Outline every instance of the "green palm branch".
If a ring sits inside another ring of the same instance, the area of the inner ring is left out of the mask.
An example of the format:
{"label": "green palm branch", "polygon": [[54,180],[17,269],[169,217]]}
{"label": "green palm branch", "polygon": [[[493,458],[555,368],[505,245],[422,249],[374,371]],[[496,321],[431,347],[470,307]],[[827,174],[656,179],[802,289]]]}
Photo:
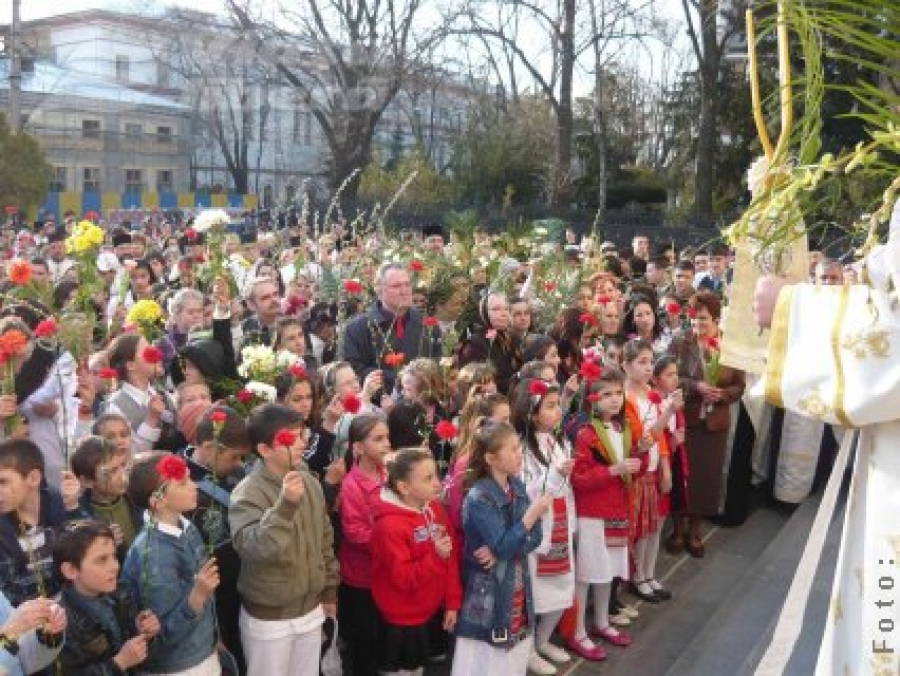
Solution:
{"label": "green palm branch", "polygon": [[[794,106],[800,113],[787,146],[787,157],[776,158],[776,163],[784,162],[788,170],[767,192],[756,198],[751,206],[728,231],[733,240],[752,232],[751,224],[767,223],[756,243],[761,251],[785,246],[801,234],[805,222],[808,232],[826,223],[837,224],[848,232],[848,239],[872,245],[877,241],[879,228],[887,221],[900,184],[897,178],[900,155],[900,59],[897,48],[900,37],[900,4],[881,0],[782,0],[781,5],[795,45],[794,61],[802,61],[802,70],[794,84]],[[823,117],[836,105],[841,107],[831,121],[855,126],[863,132],[855,145],[827,144],[823,136]],[[775,29],[774,11],[764,22],[759,42],[764,43]],[[764,12],[777,4],[770,2],[759,11]]]}

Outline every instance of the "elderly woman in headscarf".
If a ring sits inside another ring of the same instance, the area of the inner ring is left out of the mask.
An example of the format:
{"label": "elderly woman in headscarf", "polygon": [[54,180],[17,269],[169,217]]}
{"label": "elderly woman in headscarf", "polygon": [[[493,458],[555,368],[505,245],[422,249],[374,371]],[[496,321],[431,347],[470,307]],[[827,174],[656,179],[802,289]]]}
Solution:
{"label": "elderly woman in headscarf", "polygon": [[480,302],[478,308],[481,325],[472,327],[462,343],[458,355],[458,365],[461,367],[473,362],[488,362],[495,368],[498,391],[506,394],[509,388],[511,378],[523,364],[521,340],[511,332],[509,303],[506,294],[495,291],[486,293]]}

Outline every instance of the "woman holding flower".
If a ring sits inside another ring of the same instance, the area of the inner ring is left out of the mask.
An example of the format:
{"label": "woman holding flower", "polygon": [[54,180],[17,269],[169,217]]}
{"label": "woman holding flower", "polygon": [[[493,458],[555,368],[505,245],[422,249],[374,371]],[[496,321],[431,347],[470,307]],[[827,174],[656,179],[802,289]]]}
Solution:
{"label": "woman holding flower", "polygon": [[700,291],[695,295],[687,312],[691,320],[691,329],[677,332],[668,350],[677,359],[680,388],[685,394],[686,446],[691,470],[688,480],[689,501],[684,512],[675,516],[675,532],[667,545],[670,551],[677,551],[686,546],[693,557],[701,557],[705,554],[701,534],[701,517],[719,515],[723,501],[722,480],[731,420],[730,406],[742,397],[745,385],[744,372],[719,364],[719,321],[722,302],[714,292]]}

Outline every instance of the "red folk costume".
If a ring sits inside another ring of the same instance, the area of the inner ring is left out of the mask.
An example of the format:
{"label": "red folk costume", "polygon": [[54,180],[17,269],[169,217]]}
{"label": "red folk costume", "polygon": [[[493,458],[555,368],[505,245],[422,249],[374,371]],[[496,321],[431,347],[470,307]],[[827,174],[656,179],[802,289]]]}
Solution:
{"label": "red folk costume", "polygon": [[[631,536],[634,541],[647,537],[660,530],[661,524],[661,505],[664,497],[660,485],[662,473],[659,466],[663,458],[668,458],[670,454],[664,431],[654,436],[656,447],[647,452],[647,470],[637,477],[633,483],[631,529]],[[633,404],[634,410],[640,414],[640,420],[649,427],[655,425],[661,413],[661,406],[648,397],[641,400],[629,399],[629,403]]]}
{"label": "red folk costume", "polygon": [[591,423],[582,427],[577,436],[575,463],[571,479],[576,498],[576,512],[581,518],[603,519],[607,546],[629,546],[629,524],[633,483],[646,471],[648,458],[646,453],[638,454],[638,444],[644,432],[640,417],[632,402],[625,401],[625,422],[622,432],[625,457],[641,457],[641,468],[638,473],[630,476],[612,474],[609,468],[626,458],[618,458],[616,448],[607,448],[596,428],[604,424],[595,418],[591,418]]}

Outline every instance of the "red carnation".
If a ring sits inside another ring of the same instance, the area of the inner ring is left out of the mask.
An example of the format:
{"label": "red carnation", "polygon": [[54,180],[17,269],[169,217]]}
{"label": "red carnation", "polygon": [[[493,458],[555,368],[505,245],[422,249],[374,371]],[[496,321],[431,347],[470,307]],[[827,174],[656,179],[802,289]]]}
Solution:
{"label": "red carnation", "polygon": [[301,379],[307,378],[307,372],[302,364],[296,363],[290,367],[289,371],[294,378]]}
{"label": "red carnation", "polygon": [[201,264],[205,262],[205,257],[203,253],[197,253],[194,258],[194,261],[199,264]]}
{"label": "red carnation", "polygon": [[405,354],[403,353],[390,352],[384,356],[384,361],[385,365],[391,368],[396,368],[400,366],[404,363],[405,359]]}
{"label": "red carnation", "polygon": [[12,262],[8,274],[9,280],[14,284],[18,286],[23,286],[29,283],[32,277],[33,270],[30,262],[23,259],[17,259]]}
{"label": "red carnation", "polygon": [[252,392],[246,389],[242,389],[235,394],[236,398],[240,403],[244,404],[248,404],[253,401],[254,396]]}
{"label": "red carnation", "polygon": [[362,407],[362,401],[356,394],[350,394],[342,399],[342,406],[346,412],[352,415],[358,414]]}
{"label": "red carnation", "polygon": [[598,322],[596,317],[592,313],[586,312],[579,315],[579,322],[586,326],[596,326]]}
{"label": "red carnation", "polygon": [[662,404],[662,397],[659,392],[655,391],[656,390],[651,390],[648,394],[648,400],[653,404],[658,406]]}
{"label": "red carnation", "polygon": [[595,362],[587,360],[589,361],[584,361],[580,369],[580,377],[589,383],[597,380],[602,376],[603,372],[602,368]]}
{"label": "red carnation", "polygon": [[188,228],[185,232],[185,235],[188,240],[192,242],[196,241],[198,237],[198,234],[196,230],[192,228]]}
{"label": "red carnation", "polygon": [[144,350],[142,354],[143,360],[147,363],[152,365],[160,363],[164,357],[161,349],[153,345],[149,345]]}
{"label": "red carnation", "polygon": [[210,419],[213,423],[220,424],[226,422],[227,415],[224,411],[220,410],[214,410],[210,415]]}
{"label": "red carnation", "polygon": [[414,272],[422,272],[425,268],[424,264],[420,260],[414,259],[409,264],[410,269]]}
{"label": "red carnation", "polygon": [[546,292],[550,293],[556,290],[557,286],[555,282],[553,281],[546,281],[544,285],[544,288]]}
{"label": "red carnation", "polygon": [[274,444],[289,448],[293,447],[297,440],[297,435],[294,431],[287,429],[282,429],[276,433],[274,440]]}
{"label": "red carnation", "polygon": [[186,461],[179,456],[172,454],[168,454],[159,460],[157,467],[157,471],[164,482],[172,481],[181,482],[185,480],[188,476],[188,467]]}
{"label": "red carnation", "polygon": [[104,380],[116,380],[118,377],[118,373],[116,369],[112,368],[102,368],[99,372],[99,377]]}
{"label": "red carnation", "polygon": [[450,420],[441,420],[434,428],[436,434],[442,441],[448,441],[457,437],[459,431],[456,425],[454,425]]}
{"label": "red carnation", "polygon": [[595,392],[588,395],[587,400],[591,403],[597,403],[601,401],[602,397],[603,396],[599,393]]}
{"label": "red carnation", "polygon": [[343,287],[344,291],[351,294],[359,294],[363,292],[363,287],[361,283],[355,280],[345,280]]}
{"label": "red carnation", "polygon": [[596,301],[598,304],[605,305],[611,302],[612,302],[612,298],[606,295],[602,295],[598,297],[597,297]]}
{"label": "red carnation", "polygon": [[423,325],[426,327],[433,328],[439,326],[439,321],[436,317],[432,316],[428,316],[423,319]]}
{"label": "red carnation", "polygon": [[697,311],[694,307],[689,307],[686,313],[688,318],[691,319],[695,319],[697,316]]}
{"label": "red carnation", "polygon": [[677,303],[673,302],[674,303],[670,303],[666,306],[666,310],[669,315],[672,316],[680,315],[682,310],[681,306]]}
{"label": "red carnation", "polygon": [[41,321],[35,328],[34,333],[35,337],[40,338],[44,338],[52,336],[58,331],[58,324],[52,318]]}
{"label": "red carnation", "polygon": [[94,211],[89,211],[84,214],[84,218],[89,221],[96,223],[99,221],[100,216],[98,212]]}
{"label": "red carnation", "polygon": [[545,396],[549,390],[547,383],[542,380],[536,379],[531,381],[528,386],[528,390],[530,395],[541,397]]}
{"label": "red carnation", "polygon": [[713,337],[708,340],[708,345],[709,349],[714,350],[718,350],[720,346],[720,344],[717,338]]}

